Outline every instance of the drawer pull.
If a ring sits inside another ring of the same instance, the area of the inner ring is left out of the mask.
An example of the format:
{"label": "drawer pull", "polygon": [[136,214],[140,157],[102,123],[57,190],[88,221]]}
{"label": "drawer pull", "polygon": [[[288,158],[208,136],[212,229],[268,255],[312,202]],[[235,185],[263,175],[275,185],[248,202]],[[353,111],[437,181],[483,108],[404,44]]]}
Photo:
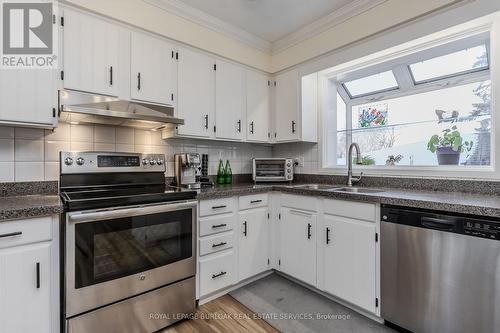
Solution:
{"label": "drawer pull", "polygon": [[22,235],[22,232],[11,232],[13,233],[9,233],[0,235],[0,238],[4,238],[9,237],[19,236]]}
{"label": "drawer pull", "polygon": [[213,230],[214,229],[218,228],[225,227],[228,225],[226,224],[220,224],[216,225],[212,225]]}
{"label": "drawer pull", "polygon": [[259,203],[263,201],[259,199],[260,200],[253,200],[249,202],[253,204],[254,203]]}
{"label": "drawer pull", "polygon": [[221,206],[213,206],[212,209],[220,209],[228,207],[225,205],[219,205]]}
{"label": "drawer pull", "polygon": [[214,244],[213,243],[212,248],[215,248],[226,245],[228,243],[224,242],[220,242],[222,243]]}
{"label": "drawer pull", "polygon": [[212,279],[214,279],[225,275],[226,274],[228,273],[224,271],[219,272],[221,273],[215,274],[212,275]]}
{"label": "drawer pull", "polygon": [[40,278],[40,264],[38,261],[36,264],[36,288],[39,289],[41,285]]}

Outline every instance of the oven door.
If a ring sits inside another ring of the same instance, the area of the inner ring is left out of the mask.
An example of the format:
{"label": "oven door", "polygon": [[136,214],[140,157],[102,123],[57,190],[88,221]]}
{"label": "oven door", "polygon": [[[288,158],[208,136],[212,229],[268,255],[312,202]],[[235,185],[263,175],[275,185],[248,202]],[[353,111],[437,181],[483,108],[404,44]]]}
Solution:
{"label": "oven door", "polygon": [[189,201],[101,210],[76,212],[67,213],[66,221],[66,318],[163,286],[195,275],[195,227],[197,200]]}

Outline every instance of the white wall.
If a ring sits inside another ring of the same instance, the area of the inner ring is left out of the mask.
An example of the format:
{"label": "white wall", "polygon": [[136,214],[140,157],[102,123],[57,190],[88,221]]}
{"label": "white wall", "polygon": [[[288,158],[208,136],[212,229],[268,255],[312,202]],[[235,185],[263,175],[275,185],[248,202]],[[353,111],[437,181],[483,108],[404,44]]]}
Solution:
{"label": "white wall", "polygon": [[55,131],[39,129],[4,127],[0,127],[0,182],[54,180],[58,180],[59,174],[59,151],[98,151],[156,153],[162,153],[166,155],[167,161],[167,169],[166,176],[173,177],[173,154],[181,152],[197,152],[201,154],[209,153],[209,174],[216,174],[218,159],[229,160],[234,174],[251,173],[252,168],[251,161],[252,157],[270,157],[272,153],[271,146],[242,143],[232,143],[183,139],[169,140],[161,140],[161,132],[144,131],[130,128],[93,125],[71,125],[62,122]]}

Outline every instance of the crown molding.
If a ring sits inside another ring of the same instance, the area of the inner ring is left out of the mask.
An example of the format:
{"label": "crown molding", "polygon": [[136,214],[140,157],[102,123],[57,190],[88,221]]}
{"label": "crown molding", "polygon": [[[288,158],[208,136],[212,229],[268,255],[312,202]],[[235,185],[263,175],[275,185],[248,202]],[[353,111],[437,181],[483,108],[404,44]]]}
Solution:
{"label": "crown molding", "polygon": [[144,2],[162,9],[195,23],[234,39],[265,52],[270,53],[272,49],[272,43],[233,25],[228,23],[202,11],[192,7],[178,0],[141,0]]}
{"label": "crown molding", "polygon": [[202,11],[192,7],[178,0],[141,0],[144,2],[183,18],[253,47],[270,54],[275,54],[344,22],[351,18],[371,9],[387,1],[388,0],[355,0],[340,8],[334,11],[282,38],[274,42],[268,41]]}
{"label": "crown molding", "polygon": [[314,22],[303,27],[273,43],[272,54],[280,53],[284,50],[305,40],[321,33],[348,20],[353,17],[361,14],[387,1],[388,0],[355,0],[342,7],[322,17]]}

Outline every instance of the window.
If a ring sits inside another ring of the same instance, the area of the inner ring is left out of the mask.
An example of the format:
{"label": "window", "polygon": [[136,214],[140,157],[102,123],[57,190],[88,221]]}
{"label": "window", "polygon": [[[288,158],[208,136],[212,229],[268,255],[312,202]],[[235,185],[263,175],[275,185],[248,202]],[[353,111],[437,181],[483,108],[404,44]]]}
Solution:
{"label": "window", "polygon": [[392,71],[387,71],[380,73],[361,78],[343,83],[344,86],[348,93],[350,97],[354,98],[371,94],[376,93],[393,90],[398,88],[397,82]]}
{"label": "window", "polygon": [[489,32],[398,58],[393,58],[376,65],[347,73],[328,74],[328,94],[335,94],[330,110],[334,110],[336,116],[329,116],[326,125],[328,142],[324,162],[328,167],[345,166],[347,161],[346,149],[353,141],[359,144],[363,158],[362,163],[368,167],[440,167],[444,166],[462,169],[492,167],[492,132],[491,83],[489,63]]}
{"label": "window", "polygon": [[484,70],[488,69],[489,64],[487,54],[487,49],[485,44],[479,46],[473,47],[463,50],[415,63],[409,66],[411,72],[415,83],[418,84],[426,82],[433,81],[446,77],[456,76],[464,73]]}

